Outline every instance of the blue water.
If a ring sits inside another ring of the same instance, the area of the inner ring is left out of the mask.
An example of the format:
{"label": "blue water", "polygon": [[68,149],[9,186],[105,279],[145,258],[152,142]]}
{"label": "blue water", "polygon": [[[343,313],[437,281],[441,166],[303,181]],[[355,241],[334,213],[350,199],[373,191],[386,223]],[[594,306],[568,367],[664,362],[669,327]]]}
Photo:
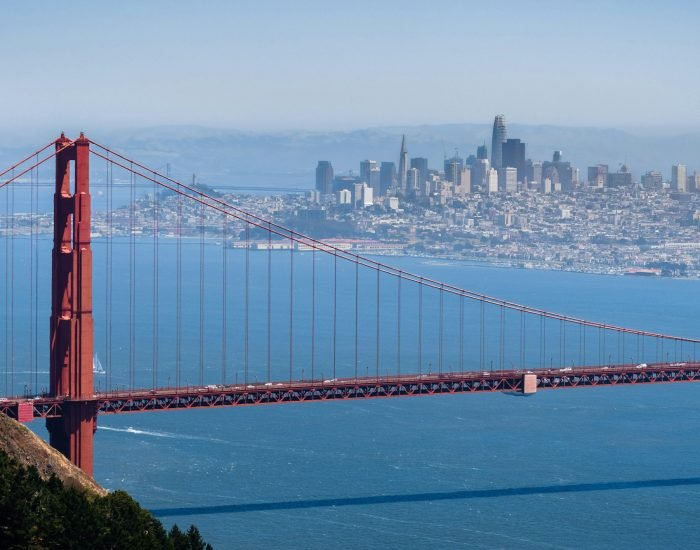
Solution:
{"label": "blue water", "polygon": [[[100,417],[96,441],[95,478],[109,489],[125,489],[169,525],[197,523],[206,539],[219,548],[427,547],[441,546],[537,548],[616,547],[690,547],[697,542],[700,495],[698,384],[545,391],[527,399],[499,394],[441,396],[342,403],[338,402]],[[578,317],[689,336],[697,335],[699,281],[619,277],[496,268],[411,258],[395,260],[401,267],[479,291]],[[267,378],[265,309],[267,253],[249,254],[249,291],[254,304],[249,308],[250,352],[247,370],[242,352],[243,300],[245,252],[228,251],[230,349],[225,380]],[[211,241],[206,248],[205,383],[217,382],[221,375],[221,245]],[[137,347],[136,383],[150,384],[152,283],[148,240],[137,245],[137,277],[146,282],[136,291]],[[162,243],[159,346],[162,360],[157,377],[159,385],[178,375],[174,361],[173,244]],[[295,255],[295,312],[293,377],[309,376],[309,294],[310,252]],[[340,274],[339,376],[354,373],[354,271],[344,268]],[[199,376],[198,322],[199,262],[184,268],[184,277],[194,285],[184,307],[188,321],[186,358],[180,376],[193,384]],[[525,366],[558,360],[563,346],[566,363],[581,359],[579,333],[551,336],[543,359],[535,323],[528,326]],[[381,321],[380,372],[395,367],[397,286],[381,280]],[[112,386],[129,383],[128,299],[114,301]],[[359,359],[360,375],[376,367],[374,279],[363,280]],[[329,376],[331,345],[329,280],[318,281],[316,320],[316,375]],[[408,287],[402,289],[402,364],[407,372],[416,368],[417,295]],[[105,333],[104,242],[95,242],[95,296],[96,348],[106,364]],[[273,311],[272,378],[288,376],[288,305]],[[459,322],[458,301],[444,303],[444,368],[456,368],[460,361],[455,329]],[[438,366],[437,306],[426,297],[422,368]],[[478,311],[466,308],[465,368],[480,369]],[[518,317],[506,320],[506,365],[520,361]],[[274,277],[288,282],[288,252],[272,254]],[[485,364],[500,363],[496,330],[488,329]],[[124,279],[128,242],[115,243],[115,273]],[[629,340],[623,358],[642,359],[637,342]],[[598,356],[598,343],[588,335],[588,363]],[[605,356],[622,353],[620,343],[608,341]],[[199,257],[198,244],[185,244],[186,256]],[[17,347],[26,331],[18,310]],[[486,313],[491,327],[500,319],[498,309]],[[283,285],[273,291],[281,302],[289,297]],[[34,338],[45,338],[43,316]],[[18,298],[27,282],[17,277]],[[43,340],[35,360],[42,364]],[[659,353],[647,346],[645,354]]]}

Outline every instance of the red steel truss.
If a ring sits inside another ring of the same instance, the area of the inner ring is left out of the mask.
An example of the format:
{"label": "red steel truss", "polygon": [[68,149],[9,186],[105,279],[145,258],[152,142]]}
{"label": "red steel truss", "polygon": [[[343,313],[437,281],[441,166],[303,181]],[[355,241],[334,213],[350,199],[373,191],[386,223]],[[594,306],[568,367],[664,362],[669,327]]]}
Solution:
{"label": "red steel truss", "polygon": [[[95,413],[118,414],[122,413],[273,404],[415,396],[422,395],[489,392],[523,393],[525,374],[535,375],[537,391],[547,389],[687,382],[700,381],[700,362],[639,365],[633,364],[605,367],[495,371],[413,375],[390,377],[370,377],[239,385],[216,385],[100,393],[96,393],[86,403]],[[34,418],[59,418],[65,415],[66,406],[72,402],[66,398],[39,397],[31,399],[14,399],[0,402],[0,411],[16,419],[20,403],[33,403]]]}

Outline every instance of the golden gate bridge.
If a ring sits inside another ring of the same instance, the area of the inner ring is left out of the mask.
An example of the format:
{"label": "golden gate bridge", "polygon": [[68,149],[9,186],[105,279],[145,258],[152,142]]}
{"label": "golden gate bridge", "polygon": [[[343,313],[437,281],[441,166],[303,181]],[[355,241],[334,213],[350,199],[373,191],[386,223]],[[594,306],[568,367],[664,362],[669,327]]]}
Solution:
{"label": "golden gate bridge", "polygon": [[[62,135],[0,173],[0,191],[5,197],[0,226],[0,339],[4,339],[4,354],[0,352],[0,384],[5,380],[0,412],[24,421],[45,417],[51,444],[91,475],[98,414],[496,391],[529,394],[545,389],[695,381],[700,375],[696,352],[700,340],[590,321],[496,298],[414,273],[304,234],[239,206],[235,201],[170,177],[81,135],[74,141]],[[49,254],[41,238],[45,220],[40,214],[39,169],[52,160],[55,166],[51,276],[42,268]],[[29,193],[29,208],[17,208],[16,192]],[[95,199],[104,200],[97,236]],[[103,355],[105,369],[94,369],[97,348]],[[93,259],[93,243],[101,245],[99,263]],[[230,239],[241,241],[241,250],[230,250]],[[252,251],[253,242],[262,242],[261,251]]]}

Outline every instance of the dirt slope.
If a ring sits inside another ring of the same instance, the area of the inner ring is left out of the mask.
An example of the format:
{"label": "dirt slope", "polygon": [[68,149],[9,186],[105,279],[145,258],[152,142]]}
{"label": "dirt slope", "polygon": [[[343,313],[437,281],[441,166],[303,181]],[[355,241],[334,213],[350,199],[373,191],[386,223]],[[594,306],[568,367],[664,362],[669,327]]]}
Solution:
{"label": "dirt slope", "polygon": [[102,496],[107,494],[106,490],[70,462],[61,454],[22,424],[0,413],[0,449],[24,466],[34,466],[42,478],[47,479],[54,473],[67,487],[76,487]]}

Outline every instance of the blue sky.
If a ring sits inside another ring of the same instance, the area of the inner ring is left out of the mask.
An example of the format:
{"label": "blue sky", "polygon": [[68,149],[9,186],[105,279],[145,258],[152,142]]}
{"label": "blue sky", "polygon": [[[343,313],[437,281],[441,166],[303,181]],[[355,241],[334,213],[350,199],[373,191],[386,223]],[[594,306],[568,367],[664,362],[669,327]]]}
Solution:
{"label": "blue sky", "polygon": [[7,128],[83,128],[191,124],[262,131],[297,128],[333,130],[374,126],[491,121],[495,113],[505,113],[509,121],[522,123],[624,127],[665,126],[700,127],[700,72],[696,69],[700,48],[700,4],[693,1],[510,1],[370,1],[322,2],[232,1],[182,2],[176,1],[62,2],[5,0],[0,5],[3,125]]}

